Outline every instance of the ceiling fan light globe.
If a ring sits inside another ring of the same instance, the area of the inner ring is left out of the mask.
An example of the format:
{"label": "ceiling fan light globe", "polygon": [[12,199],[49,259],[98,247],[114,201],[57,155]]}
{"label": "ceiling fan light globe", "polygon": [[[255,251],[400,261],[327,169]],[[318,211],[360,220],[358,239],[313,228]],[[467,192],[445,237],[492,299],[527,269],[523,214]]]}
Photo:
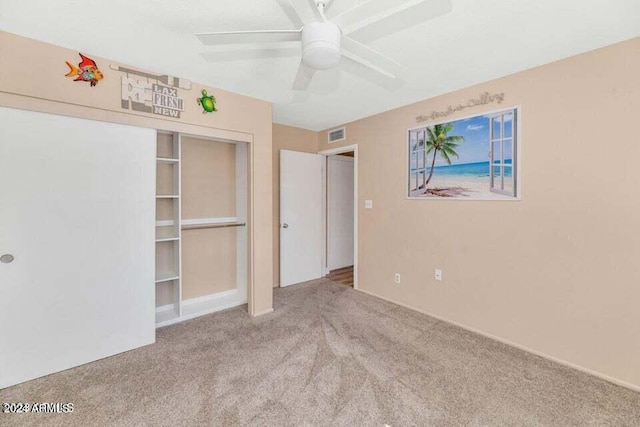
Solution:
{"label": "ceiling fan light globe", "polygon": [[303,55],[302,60],[305,64],[317,70],[324,70],[332,68],[338,65],[341,57],[340,52],[332,47],[318,46],[313,46],[306,51]]}
{"label": "ceiling fan light globe", "polygon": [[341,30],[337,25],[329,22],[317,22],[308,24],[302,29],[302,60],[306,65],[315,69],[322,70],[333,68],[339,64],[341,56],[340,50]]}

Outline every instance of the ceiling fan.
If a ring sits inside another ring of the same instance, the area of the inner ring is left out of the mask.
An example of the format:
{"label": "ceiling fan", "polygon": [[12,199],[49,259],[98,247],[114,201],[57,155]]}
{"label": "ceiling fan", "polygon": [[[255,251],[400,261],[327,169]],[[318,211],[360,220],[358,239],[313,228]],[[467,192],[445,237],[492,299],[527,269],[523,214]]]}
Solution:
{"label": "ceiling fan", "polygon": [[[334,0],[276,0],[287,16],[299,30],[236,31],[199,33],[195,34],[203,44],[217,46],[219,50],[202,54],[208,61],[224,61],[236,59],[269,58],[302,56],[293,85],[295,91],[307,90],[316,71],[332,69],[340,65],[342,69],[390,90],[400,86],[407,67],[367,46],[366,43],[451,11],[451,0],[367,0],[329,19],[324,13]],[[229,49],[227,45],[244,45]],[[290,45],[301,41],[301,47]]]}

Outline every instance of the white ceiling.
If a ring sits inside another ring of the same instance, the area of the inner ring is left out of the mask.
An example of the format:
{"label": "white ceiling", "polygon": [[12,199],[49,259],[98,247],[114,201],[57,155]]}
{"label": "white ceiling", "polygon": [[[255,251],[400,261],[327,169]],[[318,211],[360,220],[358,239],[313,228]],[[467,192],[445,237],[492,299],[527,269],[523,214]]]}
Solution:
{"label": "white ceiling", "polygon": [[[0,29],[81,51],[113,59],[131,65],[186,78],[211,86],[271,101],[274,105],[274,122],[316,130],[324,129],[431,97],[624,40],[640,36],[640,0],[453,0],[453,12],[374,41],[369,45],[408,67],[410,72],[403,87],[391,92],[344,72],[340,72],[340,87],[328,90],[321,72],[310,86],[311,95],[304,102],[292,101],[294,94],[291,88],[299,62],[298,58],[257,59],[212,63],[200,56],[211,49],[201,44],[193,33],[212,31],[274,29],[295,29],[275,0],[0,0]],[[334,0],[327,13],[329,18],[365,0]]]}

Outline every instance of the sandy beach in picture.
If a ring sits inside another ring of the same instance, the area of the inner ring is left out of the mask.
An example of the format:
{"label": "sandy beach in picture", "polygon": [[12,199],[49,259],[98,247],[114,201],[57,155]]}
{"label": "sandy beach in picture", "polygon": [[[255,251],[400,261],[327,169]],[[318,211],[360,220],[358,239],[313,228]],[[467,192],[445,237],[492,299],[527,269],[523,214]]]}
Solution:
{"label": "sandy beach in picture", "polygon": [[489,177],[476,177],[434,176],[427,187],[428,191],[424,189],[414,190],[411,192],[410,197],[438,198],[453,198],[494,199],[499,200],[512,199],[512,197],[491,192],[489,188]]}

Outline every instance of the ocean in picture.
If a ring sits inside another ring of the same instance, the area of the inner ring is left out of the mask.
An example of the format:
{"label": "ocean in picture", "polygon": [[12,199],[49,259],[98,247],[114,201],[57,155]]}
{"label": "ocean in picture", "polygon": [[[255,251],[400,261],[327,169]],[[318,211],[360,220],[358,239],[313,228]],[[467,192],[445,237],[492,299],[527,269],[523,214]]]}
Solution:
{"label": "ocean in picture", "polygon": [[[489,160],[484,162],[480,162],[461,164],[443,165],[434,167],[434,175],[440,176],[444,176],[484,177],[489,178],[490,166]],[[510,177],[512,173],[509,167],[504,172],[505,177]],[[511,159],[505,159],[505,164],[511,164]],[[427,169],[427,175],[430,171],[430,168]],[[415,169],[411,171],[415,173]]]}

